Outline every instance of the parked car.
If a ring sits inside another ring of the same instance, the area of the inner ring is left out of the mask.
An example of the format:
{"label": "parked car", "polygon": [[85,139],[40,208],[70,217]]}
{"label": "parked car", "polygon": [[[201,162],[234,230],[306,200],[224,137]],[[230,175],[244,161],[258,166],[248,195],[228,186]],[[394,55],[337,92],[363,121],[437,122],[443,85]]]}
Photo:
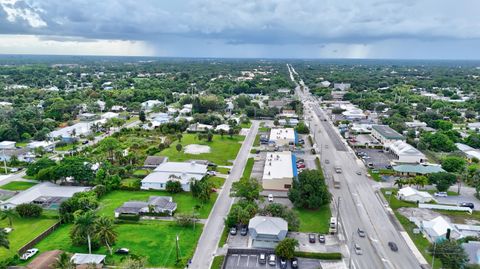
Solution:
{"label": "parked car", "polygon": [[326,159],[325,162],[327,164],[329,164],[330,163],[328,159]]}
{"label": "parked car", "polygon": [[470,202],[462,202],[461,204],[460,202],[460,207],[468,207],[472,209],[474,209],[474,204]]}
{"label": "parked car", "polygon": [[216,172],[214,171],[207,171],[207,175],[214,176],[216,175]]}
{"label": "parked car", "polygon": [[365,238],[366,234],[364,230],[360,228],[358,228],[357,231],[358,235],[363,238],[364,236]]}
{"label": "parked car", "polygon": [[261,264],[265,264],[266,262],[266,254],[264,253],[260,253],[259,256],[259,263]]}
{"label": "parked car", "polygon": [[280,261],[280,268],[282,269],[286,269],[287,267],[287,260],[285,258],[281,258]]}
{"label": "parked car", "polygon": [[386,167],[385,165],[386,169],[391,169],[394,167],[391,165],[386,165]]}
{"label": "parked car", "polygon": [[273,194],[269,194],[268,196],[268,200],[269,202],[273,202],[274,200]]}
{"label": "parked car", "polygon": [[22,260],[27,260],[32,257],[37,253],[38,253],[39,250],[36,248],[31,248],[33,249],[29,249],[19,258]]}
{"label": "parked car", "polygon": [[85,145],[89,143],[89,142],[90,141],[86,140],[81,143],[84,145]]}
{"label": "parked car", "polygon": [[315,243],[316,242],[315,235],[313,234],[309,234],[308,237],[310,243]]}
{"label": "parked car", "polygon": [[389,243],[388,241],[388,245],[392,251],[396,252],[398,251],[398,247],[397,247],[396,243],[390,241]]}
{"label": "parked car", "polygon": [[313,148],[309,151],[311,151],[311,154],[316,154],[316,152],[314,148]]}
{"label": "parked car", "polygon": [[19,169],[14,167],[15,168],[11,168],[10,171],[10,172],[15,173],[19,171]]}
{"label": "parked car", "polygon": [[361,248],[358,244],[355,244],[354,246],[354,250],[357,255],[362,255],[363,253],[362,249]]}
{"label": "parked car", "polygon": [[248,234],[248,230],[247,227],[242,227],[241,230],[240,234],[243,236],[246,236]]}
{"label": "parked car", "polygon": [[433,196],[440,197],[448,197],[448,196],[447,192],[437,192],[433,194],[435,195]]}
{"label": "parked car", "polygon": [[301,163],[302,164],[297,164],[297,168],[305,168],[306,167],[305,164]]}
{"label": "parked car", "polygon": [[120,248],[116,250],[115,253],[118,254],[125,254],[125,255],[129,254],[129,249],[127,248]]}
{"label": "parked car", "polygon": [[367,166],[370,168],[373,168],[374,166],[374,164],[370,162],[370,164],[369,162]]}
{"label": "parked car", "polygon": [[356,173],[357,175],[361,175],[361,171],[357,171]]}
{"label": "parked car", "polygon": [[270,266],[276,266],[276,256],[274,254],[270,254],[269,256],[268,263]]}
{"label": "parked car", "polygon": [[305,159],[297,158],[296,163],[298,163],[302,162],[302,163],[305,161],[303,160]]}
{"label": "parked car", "polygon": [[326,239],[324,235],[323,234],[319,234],[318,239],[319,243],[325,243]]}
{"label": "parked car", "polygon": [[237,228],[236,227],[232,227],[231,229],[230,227],[230,235],[236,235],[237,233]]}
{"label": "parked car", "polygon": [[298,267],[298,260],[297,258],[293,258],[291,261],[291,268],[293,269],[297,269]]}

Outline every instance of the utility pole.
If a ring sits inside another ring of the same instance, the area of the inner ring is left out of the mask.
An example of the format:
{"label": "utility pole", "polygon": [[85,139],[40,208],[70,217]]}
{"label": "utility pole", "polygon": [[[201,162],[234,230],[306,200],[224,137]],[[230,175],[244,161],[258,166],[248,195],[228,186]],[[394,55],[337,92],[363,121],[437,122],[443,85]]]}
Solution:
{"label": "utility pole", "polygon": [[339,227],[338,229],[340,216],[339,212],[340,210],[340,205],[341,197],[339,196],[337,200],[337,214],[336,229],[338,235],[339,231]]}
{"label": "utility pole", "polygon": [[179,243],[178,245],[179,237],[177,233],[176,238],[176,260],[178,263],[179,259]]}
{"label": "utility pole", "polygon": [[432,256],[432,268],[434,268],[435,256],[436,244],[437,244],[435,240],[434,243],[434,244]]}
{"label": "utility pole", "polygon": [[4,164],[5,174],[9,174],[8,173],[6,162],[6,158],[5,149],[3,149],[3,160]]}

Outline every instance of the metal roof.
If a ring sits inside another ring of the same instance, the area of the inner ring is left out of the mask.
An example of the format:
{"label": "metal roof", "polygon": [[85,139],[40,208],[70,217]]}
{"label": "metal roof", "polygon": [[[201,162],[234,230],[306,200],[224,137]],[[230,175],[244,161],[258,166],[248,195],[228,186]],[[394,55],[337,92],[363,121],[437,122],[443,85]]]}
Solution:
{"label": "metal roof", "polygon": [[397,132],[387,125],[372,125],[372,129],[376,130],[378,133],[387,139],[396,140],[404,140],[405,138],[405,137]]}

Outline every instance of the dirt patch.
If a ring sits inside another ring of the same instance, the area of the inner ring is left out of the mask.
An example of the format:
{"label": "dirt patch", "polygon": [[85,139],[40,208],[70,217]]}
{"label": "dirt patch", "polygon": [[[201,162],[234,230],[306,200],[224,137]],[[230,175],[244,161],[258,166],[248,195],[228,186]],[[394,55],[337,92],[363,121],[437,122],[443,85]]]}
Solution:
{"label": "dirt patch", "polygon": [[443,216],[449,223],[451,219],[446,216],[432,210],[428,209],[414,208],[410,208],[404,207],[398,209],[398,212],[402,215],[408,218],[415,218],[419,220],[429,221],[439,216]]}
{"label": "dirt patch", "polygon": [[210,153],[210,147],[208,146],[195,144],[192,144],[185,146],[184,151],[185,153],[190,154],[195,154]]}

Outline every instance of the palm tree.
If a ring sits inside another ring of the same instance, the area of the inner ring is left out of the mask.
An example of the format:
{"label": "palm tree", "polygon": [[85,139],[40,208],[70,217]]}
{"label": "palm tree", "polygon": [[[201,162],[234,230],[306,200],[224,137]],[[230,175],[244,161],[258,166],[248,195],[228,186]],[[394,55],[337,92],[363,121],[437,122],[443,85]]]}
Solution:
{"label": "palm tree", "polygon": [[105,216],[100,216],[95,222],[95,235],[97,239],[101,242],[105,243],[105,245],[109,250],[109,251],[112,256],[112,250],[111,246],[115,243],[117,237],[117,233],[114,229],[114,223],[112,219]]}
{"label": "palm tree", "polygon": [[12,227],[13,223],[13,219],[19,217],[19,215],[15,209],[7,209],[0,212],[0,219],[8,219],[9,227]]}
{"label": "palm tree", "polygon": [[97,217],[93,211],[89,211],[85,213],[80,215],[75,218],[74,225],[71,232],[74,237],[86,238],[88,243],[89,253],[90,255],[91,253],[91,241],[92,237],[95,233],[94,229],[95,227],[95,221]]}
{"label": "palm tree", "polygon": [[417,186],[417,190],[420,186],[422,188],[426,185],[428,184],[428,178],[425,176],[416,176],[415,179],[415,183]]}
{"label": "palm tree", "polygon": [[0,228],[0,247],[5,247],[3,248],[9,249],[10,245],[9,247],[9,241],[7,237],[7,234],[3,228]]}
{"label": "palm tree", "polygon": [[401,189],[405,183],[405,180],[400,178],[399,178],[394,181],[394,185],[396,185]]}
{"label": "palm tree", "polygon": [[75,268],[75,264],[71,261],[71,257],[65,252],[63,252],[57,257],[55,262],[53,265],[53,269],[73,269]]}

